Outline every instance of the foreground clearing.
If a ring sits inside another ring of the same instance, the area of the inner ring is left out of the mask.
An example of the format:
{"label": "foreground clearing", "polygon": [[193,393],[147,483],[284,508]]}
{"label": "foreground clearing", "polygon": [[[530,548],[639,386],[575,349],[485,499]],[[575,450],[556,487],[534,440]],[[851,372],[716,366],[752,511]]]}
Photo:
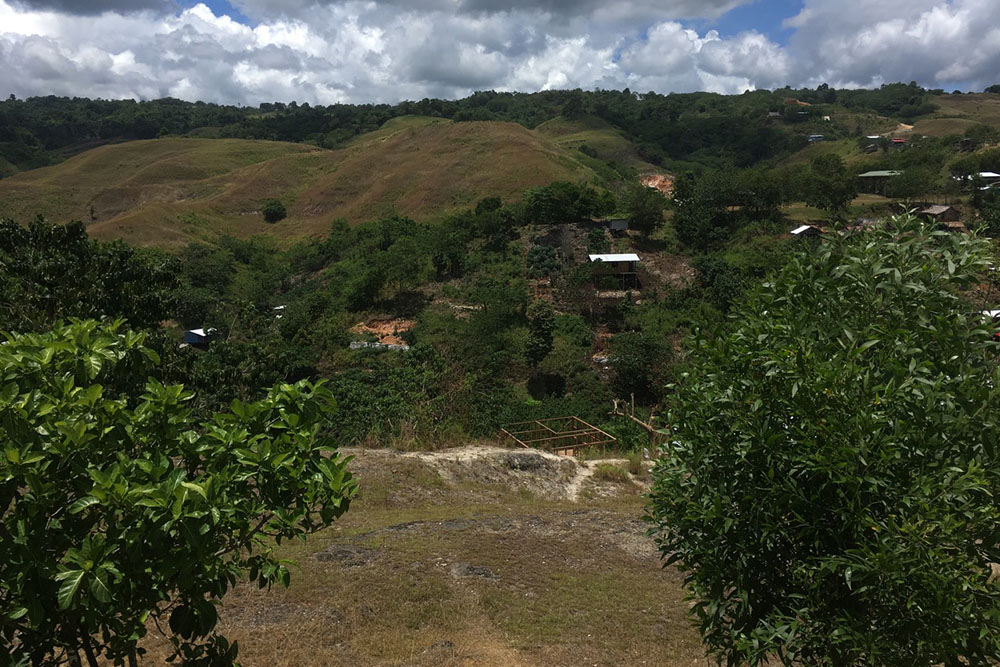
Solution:
{"label": "foreground clearing", "polygon": [[[696,632],[689,626],[678,573],[663,569],[643,524],[641,491],[648,474],[628,475],[624,460],[603,465],[620,466],[620,475],[594,474],[599,462],[580,463],[530,451],[469,447],[432,454],[402,454],[378,450],[355,450],[354,469],[362,484],[361,496],[337,525],[302,544],[282,546],[284,555],[298,562],[290,588],[262,591],[244,585],[225,598],[220,631],[239,642],[241,662],[246,666],[355,665],[702,665],[705,659]],[[149,641],[146,664],[159,664],[168,653],[166,643],[158,639]]]}

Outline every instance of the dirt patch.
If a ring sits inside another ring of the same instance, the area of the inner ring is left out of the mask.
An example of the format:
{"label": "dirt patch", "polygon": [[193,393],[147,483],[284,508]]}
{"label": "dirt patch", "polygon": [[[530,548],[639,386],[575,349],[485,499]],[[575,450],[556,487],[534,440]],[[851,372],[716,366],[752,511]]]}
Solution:
{"label": "dirt patch", "polygon": [[416,325],[415,320],[397,319],[375,319],[358,323],[349,330],[353,333],[374,336],[379,343],[390,345],[406,345],[406,341],[402,338],[403,334],[413,329]]}
{"label": "dirt patch", "polygon": [[693,283],[696,273],[694,269],[690,264],[690,258],[684,256],[665,253],[648,253],[643,255],[643,269],[656,278],[658,283],[677,289],[681,289],[689,286]]}
{"label": "dirt patch", "polygon": [[659,191],[667,197],[672,197],[674,185],[673,176],[666,174],[658,174],[654,173],[645,175],[640,178],[640,182],[647,187],[655,189]]}

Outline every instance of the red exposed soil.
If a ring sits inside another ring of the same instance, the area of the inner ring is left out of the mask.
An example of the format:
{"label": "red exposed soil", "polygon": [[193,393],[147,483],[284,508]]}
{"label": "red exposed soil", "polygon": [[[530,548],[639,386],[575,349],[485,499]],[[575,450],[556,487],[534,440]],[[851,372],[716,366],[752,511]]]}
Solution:
{"label": "red exposed soil", "polygon": [[350,329],[353,333],[374,335],[381,344],[403,345],[407,343],[402,339],[401,334],[414,328],[416,324],[414,320],[400,319],[376,319],[366,322],[361,322]]}

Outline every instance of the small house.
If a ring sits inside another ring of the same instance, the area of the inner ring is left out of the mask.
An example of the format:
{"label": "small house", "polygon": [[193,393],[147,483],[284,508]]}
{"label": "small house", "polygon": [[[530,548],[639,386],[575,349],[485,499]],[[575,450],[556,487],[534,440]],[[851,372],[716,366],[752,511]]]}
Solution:
{"label": "small house", "polygon": [[800,238],[815,238],[821,236],[822,230],[816,226],[807,224],[796,228],[796,229],[791,230],[790,234],[795,237]]}
{"label": "small house", "polygon": [[929,222],[945,223],[958,221],[961,217],[960,212],[955,207],[946,205],[932,205],[920,211],[920,216]]}
{"label": "small house", "polygon": [[213,328],[206,329],[202,328],[188,330],[184,332],[184,343],[194,347],[207,348],[209,344],[216,334],[217,330]]}
{"label": "small house", "polygon": [[619,254],[589,254],[589,261],[594,267],[594,276],[595,282],[599,288],[610,278],[617,282],[623,289],[638,287],[638,277],[637,272],[640,259],[635,253],[623,253]]}
{"label": "small house", "polygon": [[623,236],[627,234],[629,227],[629,218],[612,218],[608,220],[608,228],[613,236]]}
{"label": "small house", "polygon": [[768,113],[768,118],[780,118],[782,114],[780,112],[776,111],[771,111],[769,112]]}
{"label": "small house", "polygon": [[891,141],[891,146],[896,148],[905,146],[907,144],[907,140],[904,138],[892,138]]}
{"label": "small house", "polygon": [[889,180],[899,175],[903,172],[894,170],[875,170],[862,173],[858,175],[859,183],[859,189],[864,192],[883,195],[887,192]]}
{"label": "small house", "polygon": [[1000,183],[1000,173],[989,171],[979,172],[979,177],[989,185]]}
{"label": "small house", "polygon": [[824,135],[820,134],[812,134],[808,136],[808,143],[816,143],[824,141]]}
{"label": "small house", "polygon": [[826,122],[830,122],[832,120],[831,116],[827,115],[822,116],[822,120]]}

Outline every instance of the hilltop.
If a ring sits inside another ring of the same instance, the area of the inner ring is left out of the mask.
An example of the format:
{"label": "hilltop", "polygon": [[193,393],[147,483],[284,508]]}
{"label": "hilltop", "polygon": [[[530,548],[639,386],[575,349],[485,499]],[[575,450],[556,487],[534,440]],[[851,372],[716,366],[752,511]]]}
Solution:
{"label": "hilltop", "polygon": [[[379,130],[359,136],[340,149],[328,150],[304,144],[237,139],[169,138],[128,142],[94,148],[53,166],[22,172],[0,182],[0,214],[24,220],[40,214],[57,221],[84,220],[93,238],[121,238],[140,245],[174,246],[222,235],[241,237],[264,233],[285,239],[325,233],[332,219],[344,218],[353,223],[396,213],[422,220],[474,205],[482,197],[516,198],[526,188],[560,180],[587,182],[601,179],[589,163],[599,162],[518,124],[501,122],[454,122],[422,117],[404,117],[388,120]],[[275,227],[264,222],[258,210],[268,198],[280,198],[288,207],[288,218]]]}

